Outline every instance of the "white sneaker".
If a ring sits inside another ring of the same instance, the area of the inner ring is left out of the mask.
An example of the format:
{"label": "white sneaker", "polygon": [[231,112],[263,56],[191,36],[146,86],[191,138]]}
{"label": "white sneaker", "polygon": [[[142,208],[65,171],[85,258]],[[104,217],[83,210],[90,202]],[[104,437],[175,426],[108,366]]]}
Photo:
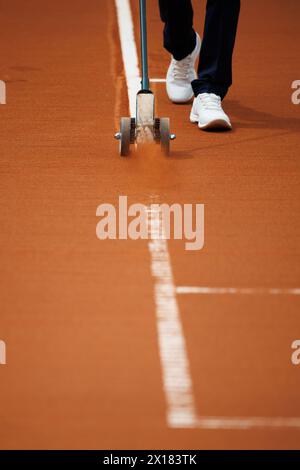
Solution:
{"label": "white sneaker", "polygon": [[190,116],[190,119],[193,123],[197,122],[199,128],[204,130],[209,129],[233,129],[229,117],[225,113],[222,108],[222,104],[220,96],[213,93],[202,93],[197,96],[194,101]]}
{"label": "white sneaker", "polygon": [[197,79],[197,74],[195,70],[195,63],[199,55],[201,46],[201,41],[200,37],[196,32],[196,46],[193,52],[183,59],[178,61],[172,58],[167,74],[166,81],[166,87],[168,96],[171,101],[175,103],[183,103],[188,102],[192,99],[194,95],[191,84],[192,80]]}

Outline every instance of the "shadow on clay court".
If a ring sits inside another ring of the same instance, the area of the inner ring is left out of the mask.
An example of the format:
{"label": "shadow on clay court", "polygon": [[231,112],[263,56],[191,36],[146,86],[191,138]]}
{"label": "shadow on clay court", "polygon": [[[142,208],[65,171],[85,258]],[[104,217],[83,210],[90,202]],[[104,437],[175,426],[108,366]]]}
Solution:
{"label": "shadow on clay court", "polygon": [[[219,147],[225,147],[238,144],[248,142],[262,141],[271,138],[284,136],[300,131],[300,119],[294,118],[284,118],[264,112],[242,105],[237,100],[226,100],[225,111],[232,117],[233,127],[233,131],[224,133],[216,131],[209,133],[215,135],[219,134],[220,139],[225,136],[234,134],[234,140],[226,138],[224,141],[216,140],[207,145],[207,139],[204,145],[188,149],[187,155],[189,155],[189,158],[198,157],[196,152]],[[241,139],[238,139],[239,133],[242,129],[264,130],[275,131],[275,133],[264,135],[260,134],[246,138],[241,135]],[[176,157],[176,152],[174,152],[174,157]],[[277,133],[276,130],[282,131]],[[200,138],[198,143],[201,143]]]}
{"label": "shadow on clay court", "polygon": [[256,110],[243,105],[239,102],[235,100],[226,100],[226,110],[230,116],[237,119],[233,119],[235,129],[243,128],[260,129],[280,129],[292,132],[296,130],[300,130],[300,119],[292,118],[284,118],[277,116],[261,111]]}

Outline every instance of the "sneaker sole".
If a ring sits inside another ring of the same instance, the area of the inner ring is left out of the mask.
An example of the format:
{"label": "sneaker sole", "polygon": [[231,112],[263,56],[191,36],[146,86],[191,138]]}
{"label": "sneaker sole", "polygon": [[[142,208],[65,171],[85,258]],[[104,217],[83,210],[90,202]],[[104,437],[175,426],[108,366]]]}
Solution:
{"label": "sneaker sole", "polygon": [[216,130],[220,129],[227,130],[231,130],[232,128],[231,123],[230,125],[227,121],[220,119],[216,120],[215,120],[203,125],[199,123],[198,122],[198,127],[202,130]]}
{"label": "sneaker sole", "polygon": [[231,130],[232,128],[231,124],[226,121],[227,120],[219,119],[211,121],[208,123],[204,124],[200,124],[197,116],[193,114],[190,117],[190,121],[193,123],[198,123],[198,127],[202,130],[215,130],[220,129]]}

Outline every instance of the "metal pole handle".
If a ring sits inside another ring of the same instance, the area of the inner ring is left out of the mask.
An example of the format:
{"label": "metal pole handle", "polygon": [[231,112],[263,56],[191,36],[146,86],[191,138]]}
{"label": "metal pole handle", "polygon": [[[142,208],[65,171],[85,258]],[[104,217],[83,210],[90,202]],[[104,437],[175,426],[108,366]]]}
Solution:
{"label": "metal pole handle", "polygon": [[147,36],[147,23],[146,0],[140,0],[140,26],[141,46],[141,50],[142,72],[142,89],[149,91],[150,87],[148,69],[148,59]]}

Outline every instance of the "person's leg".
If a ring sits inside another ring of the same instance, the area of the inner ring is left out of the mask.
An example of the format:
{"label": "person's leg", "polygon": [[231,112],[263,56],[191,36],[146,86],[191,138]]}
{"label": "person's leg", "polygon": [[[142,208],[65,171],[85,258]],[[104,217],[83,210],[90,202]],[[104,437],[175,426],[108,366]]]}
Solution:
{"label": "person's leg", "polygon": [[240,0],[207,0],[206,17],[205,22],[204,35],[201,48],[198,72],[198,79],[193,81],[192,85],[195,96],[204,93],[213,93],[219,96],[223,99],[232,83],[232,56],[234,47],[240,8]]}
{"label": "person's leg", "polygon": [[193,10],[191,0],[159,0],[161,19],[165,23],[164,32],[164,46],[172,56],[168,70],[166,80],[166,89],[169,99],[175,103],[181,103],[188,102],[193,98],[194,94],[191,84],[192,81],[197,78],[197,73],[195,69],[195,64],[199,56],[201,41],[199,35],[193,30]]}
{"label": "person's leg", "polygon": [[166,50],[172,54],[175,60],[180,61],[190,54],[195,49],[196,43],[196,34],[193,28],[193,10],[191,0],[159,0],[160,13],[162,21],[165,23],[164,32],[164,46]]}

